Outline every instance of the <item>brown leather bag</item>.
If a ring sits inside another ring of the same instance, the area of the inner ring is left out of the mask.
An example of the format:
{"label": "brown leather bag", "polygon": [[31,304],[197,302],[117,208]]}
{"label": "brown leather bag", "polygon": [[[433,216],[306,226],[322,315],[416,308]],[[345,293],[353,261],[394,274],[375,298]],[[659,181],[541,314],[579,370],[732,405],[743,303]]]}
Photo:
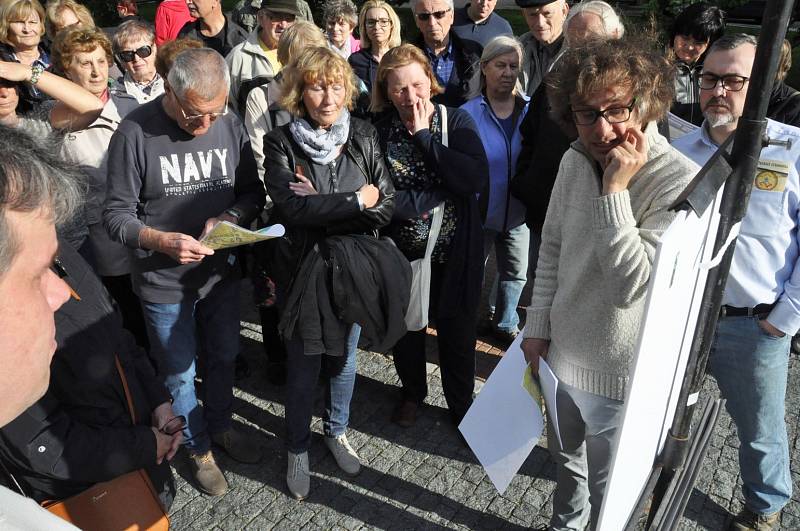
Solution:
{"label": "brown leather bag", "polygon": [[[157,494],[146,472],[141,469],[123,475],[110,481],[99,483],[81,493],[62,501],[42,503],[43,507],[55,515],[86,531],[139,531],[143,530],[164,531],[169,530],[169,520],[159,501]],[[116,366],[122,382],[133,424],[136,424],[135,412],[127,381],[118,358],[115,357]]]}

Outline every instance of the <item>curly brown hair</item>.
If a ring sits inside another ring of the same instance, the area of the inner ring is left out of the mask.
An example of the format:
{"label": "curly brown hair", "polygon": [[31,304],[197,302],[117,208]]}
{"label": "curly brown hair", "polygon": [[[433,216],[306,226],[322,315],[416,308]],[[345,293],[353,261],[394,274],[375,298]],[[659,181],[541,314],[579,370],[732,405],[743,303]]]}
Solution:
{"label": "curly brown hair", "polygon": [[550,73],[546,81],[548,97],[551,105],[551,115],[569,135],[578,136],[571,112],[572,105],[588,98],[591,94],[614,88],[629,89],[636,99],[634,108],[643,124],[664,118],[674,98],[675,67],[653,48],[651,44],[636,36],[628,36],[617,40],[593,40],[581,46],[568,49],[559,60],[556,70]]}
{"label": "curly brown hair", "polygon": [[110,40],[102,30],[98,28],[68,27],[57,33],[52,49],[52,62],[58,71],[66,72],[70,65],[75,54],[92,52],[99,47],[105,52],[109,66],[113,64],[112,45]]}

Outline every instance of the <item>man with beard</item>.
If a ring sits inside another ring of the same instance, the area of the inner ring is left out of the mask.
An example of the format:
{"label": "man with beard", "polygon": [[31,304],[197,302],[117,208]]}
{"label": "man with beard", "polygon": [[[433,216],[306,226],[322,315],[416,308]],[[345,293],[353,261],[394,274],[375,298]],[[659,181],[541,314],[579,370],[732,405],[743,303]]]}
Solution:
{"label": "man with beard", "polygon": [[[800,129],[768,119],[765,133],[772,139],[788,143],[762,148],[746,214],[742,222],[723,298],[723,304],[709,361],[710,369],[727,401],[726,406],[736,425],[740,442],[739,457],[745,506],[730,525],[733,530],[768,530],[778,527],[780,509],[791,499],[792,483],[784,410],[790,340],[800,327],[800,268],[795,266],[799,256],[797,229],[800,206],[798,174],[800,151]],[[714,43],[708,52],[700,79],[700,103],[705,119],[700,129],[677,140],[674,146],[699,164],[704,164],[735,131],[743,110],[756,49],[756,39],[749,35],[737,34],[723,37]]]}

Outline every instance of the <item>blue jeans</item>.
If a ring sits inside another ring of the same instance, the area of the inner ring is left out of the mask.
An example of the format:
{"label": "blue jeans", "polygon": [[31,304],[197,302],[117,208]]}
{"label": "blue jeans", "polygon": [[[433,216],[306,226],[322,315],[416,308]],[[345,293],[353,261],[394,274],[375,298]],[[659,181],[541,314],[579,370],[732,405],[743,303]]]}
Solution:
{"label": "blue jeans", "polygon": [[346,338],[345,353],[341,356],[306,355],[303,351],[303,340],[296,335],[286,342],[287,358],[287,382],[286,415],[287,447],[289,451],[296,454],[308,451],[311,441],[311,421],[316,387],[321,367],[324,362],[326,379],[325,398],[325,409],[323,419],[323,431],[326,436],[337,437],[344,434],[348,426],[350,406],[356,375],[356,353],[361,327],[353,323]]}
{"label": "blue jeans", "polygon": [[[204,299],[188,299],[176,304],[153,303],[141,301],[153,359],[157,362],[158,370],[174,400],[173,407],[174,414],[186,416],[187,423],[184,433],[186,446],[192,453],[204,453],[210,449],[210,434],[230,430],[233,398],[234,363],[239,350],[239,279],[219,282]],[[203,408],[198,403],[195,387],[196,357],[201,355],[205,358],[205,372],[201,376],[203,380]]]}
{"label": "blue jeans", "polygon": [[504,232],[500,232],[490,229],[484,229],[484,260],[486,261],[493,247],[495,248],[497,263],[497,279],[489,298],[490,304],[490,313],[494,314],[494,325],[497,330],[512,332],[517,329],[519,318],[517,311],[519,300],[527,280],[528,254],[530,237],[528,228],[524,224]]}
{"label": "blue jeans", "polygon": [[735,422],[740,441],[739,458],[746,507],[757,513],[770,514],[781,510],[791,497],[792,489],[787,435],[784,417],[784,405],[788,373],[788,361],[791,337],[787,335],[781,338],[770,336],[758,326],[758,317],[720,317],[709,361],[711,370],[725,399],[727,410]]}

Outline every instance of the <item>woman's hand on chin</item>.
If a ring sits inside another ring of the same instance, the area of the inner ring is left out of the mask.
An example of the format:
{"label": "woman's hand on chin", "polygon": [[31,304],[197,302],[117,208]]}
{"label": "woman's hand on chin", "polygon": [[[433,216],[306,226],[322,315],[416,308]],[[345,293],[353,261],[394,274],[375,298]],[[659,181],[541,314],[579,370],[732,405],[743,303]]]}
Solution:
{"label": "woman's hand on chin", "polygon": [[405,125],[411,134],[413,135],[422,130],[429,129],[434,108],[430,100],[420,98],[413,106],[410,118],[404,118]]}

